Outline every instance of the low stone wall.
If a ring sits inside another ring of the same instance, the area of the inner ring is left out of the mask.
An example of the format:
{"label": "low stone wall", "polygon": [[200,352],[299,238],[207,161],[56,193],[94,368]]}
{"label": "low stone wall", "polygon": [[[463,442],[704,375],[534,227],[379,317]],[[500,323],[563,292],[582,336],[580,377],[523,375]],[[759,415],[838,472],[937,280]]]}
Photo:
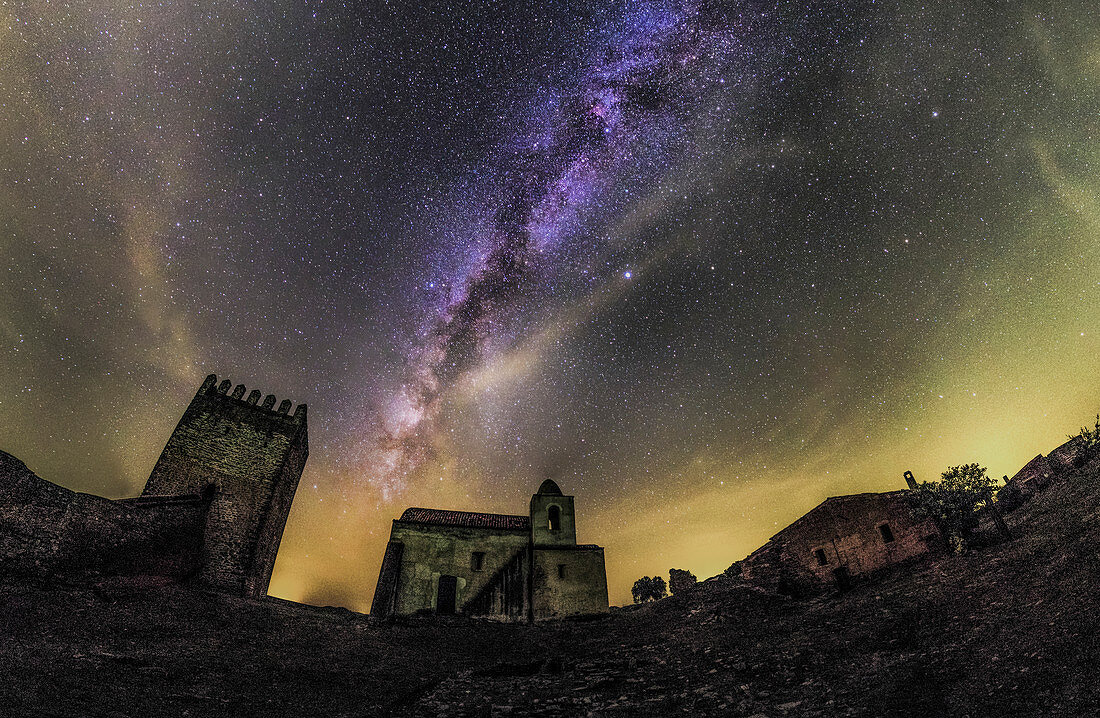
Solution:
{"label": "low stone wall", "polygon": [[1012,511],[1021,505],[1047,486],[1053,478],[1055,470],[1048,458],[1039,454],[1018,471],[998,492],[997,497],[1003,511]]}
{"label": "low stone wall", "polygon": [[[397,569],[390,569],[392,575],[383,578],[394,581],[393,600],[388,611],[398,615],[410,615],[417,611],[435,611],[440,575],[454,576],[456,580],[456,611],[476,597],[490,580],[520,551],[525,549],[528,539],[528,530],[432,525],[397,520],[392,523],[391,541],[403,544]],[[480,553],[480,565],[475,567],[472,561],[474,553]]]}
{"label": "low stone wall", "polygon": [[201,565],[203,531],[209,502],[198,496],[172,497],[149,497],[115,501],[69,490],[39,478],[20,461],[0,451],[0,576],[31,576],[79,580],[105,576],[149,575],[183,579],[197,572]]}

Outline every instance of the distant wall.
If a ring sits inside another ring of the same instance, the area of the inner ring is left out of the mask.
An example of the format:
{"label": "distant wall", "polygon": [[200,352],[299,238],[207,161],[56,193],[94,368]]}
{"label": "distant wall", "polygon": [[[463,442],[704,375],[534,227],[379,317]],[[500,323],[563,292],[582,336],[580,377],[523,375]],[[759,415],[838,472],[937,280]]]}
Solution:
{"label": "distant wall", "polygon": [[1076,467],[1084,463],[1086,456],[1085,444],[1079,436],[1074,436],[1048,454],[1047,459],[1056,472],[1062,472]]}
{"label": "distant wall", "polygon": [[203,533],[209,501],[195,495],[149,500],[136,499],[116,501],[68,490],[39,478],[15,457],[0,451],[0,575],[46,576],[59,575],[75,579],[109,575],[153,575],[182,579],[195,574],[201,567]]}
{"label": "distant wall", "polygon": [[1087,463],[1089,457],[1086,445],[1079,436],[1075,436],[1053,450],[1046,456],[1039,454],[1018,471],[998,492],[997,499],[1002,511],[1012,511],[1031,499],[1035,495],[1045,489],[1056,479]]}
{"label": "distant wall", "polygon": [[998,492],[997,497],[999,504],[1004,511],[1012,511],[1048,485],[1054,476],[1055,469],[1048,458],[1039,454],[1018,471]]}
{"label": "distant wall", "polygon": [[603,547],[582,545],[570,547],[535,547],[533,562],[533,610],[535,619],[544,619],[572,615],[601,613],[609,610],[609,605]]}

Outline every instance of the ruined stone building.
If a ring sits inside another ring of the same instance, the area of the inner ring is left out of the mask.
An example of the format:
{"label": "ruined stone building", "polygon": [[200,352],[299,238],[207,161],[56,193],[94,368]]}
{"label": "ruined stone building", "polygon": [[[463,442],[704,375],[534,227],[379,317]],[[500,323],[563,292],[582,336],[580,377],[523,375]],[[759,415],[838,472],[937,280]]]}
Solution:
{"label": "ruined stone building", "polygon": [[509,620],[532,620],[608,611],[608,596],[603,550],[601,546],[577,544],[573,496],[565,496],[554,481],[547,479],[531,499],[528,515],[506,515],[417,508],[407,509],[393,524],[371,609],[373,616],[406,615],[422,612],[491,616]]}
{"label": "ruined stone building", "polygon": [[0,451],[0,572],[72,578],[106,576],[154,576],[195,581],[204,587],[247,597],[265,596],[285,523],[308,453],[305,403],[291,415],[289,399],[275,407],[275,397],[253,390],[246,399],[244,384],[230,391],[232,383],[210,374],[202,384],[167,443],[139,497],[115,500],[74,492],[38,478],[15,458]]}
{"label": "ruined stone building", "polygon": [[[775,535],[766,544],[739,563],[742,577],[751,582],[784,592],[796,594],[811,593],[833,586],[845,589],[854,582],[891,566],[908,562],[940,550],[943,544],[942,536],[935,523],[914,513],[906,496],[906,490],[881,493],[867,493],[830,497]],[[912,475],[907,473],[911,486],[915,486]]]}
{"label": "ruined stone building", "polygon": [[1086,458],[1086,447],[1079,437],[1074,437],[1052,451],[1046,456],[1040,454],[1033,458],[1010,479],[1006,476],[1006,483],[998,493],[998,502],[1005,511],[1013,511],[1049,485],[1055,477],[1075,467]]}

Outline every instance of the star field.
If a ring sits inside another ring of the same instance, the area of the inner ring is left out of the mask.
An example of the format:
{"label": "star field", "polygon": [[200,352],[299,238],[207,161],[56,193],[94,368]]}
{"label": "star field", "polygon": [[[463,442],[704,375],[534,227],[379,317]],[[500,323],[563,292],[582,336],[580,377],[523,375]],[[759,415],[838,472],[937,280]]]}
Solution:
{"label": "star field", "polygon": [[719,572],[828,495],[897,488],[906,468],[929,480],[949,465],[977,460],[999,477],[1057,444],[1100,407],[1100,20],[1089,2],[962,8],[912,3],[602,2],[523,7],[502,3],[126,3],[98,0],[74,5],[33,0],[0,8],[0,282],[0,445],[49,480],[104,496],[135,495],[191,395],[208,372],[310,405],[311,454],[284,537],[271,592],[293,599],[368,608],[391,519],[408,505],[517,513],[548,476],[577,497],[580,540],[606,546],[612,603],[627,601],[633,579],[679,566],[704,577]]}

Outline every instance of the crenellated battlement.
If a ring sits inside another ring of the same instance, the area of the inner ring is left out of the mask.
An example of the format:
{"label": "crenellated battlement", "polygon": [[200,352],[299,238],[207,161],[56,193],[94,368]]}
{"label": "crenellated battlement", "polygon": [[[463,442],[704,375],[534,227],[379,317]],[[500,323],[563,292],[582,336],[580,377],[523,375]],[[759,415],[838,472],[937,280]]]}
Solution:
{"label": "crenellated battlement", "polygon": [[244,384],[238,384],[234,387],[231,380],[225,379],[219,383],[216,374],[211,374],[206,377],[195,396],[219,397],[224,400],[233,402],[237,405],[250,407],[254,410],[264,412],[273,418],[279,418],[297,424],[304,424],[306,420],[307,408],[306,403],[300,403],[291,415],[290,410],[292,406],[291,400],[285,399],[275,408],[276,396],[272,394],[265,395],[261,404],[260,399],[263,394],[260,390],[254,389],[245,397],[247,389]]}

